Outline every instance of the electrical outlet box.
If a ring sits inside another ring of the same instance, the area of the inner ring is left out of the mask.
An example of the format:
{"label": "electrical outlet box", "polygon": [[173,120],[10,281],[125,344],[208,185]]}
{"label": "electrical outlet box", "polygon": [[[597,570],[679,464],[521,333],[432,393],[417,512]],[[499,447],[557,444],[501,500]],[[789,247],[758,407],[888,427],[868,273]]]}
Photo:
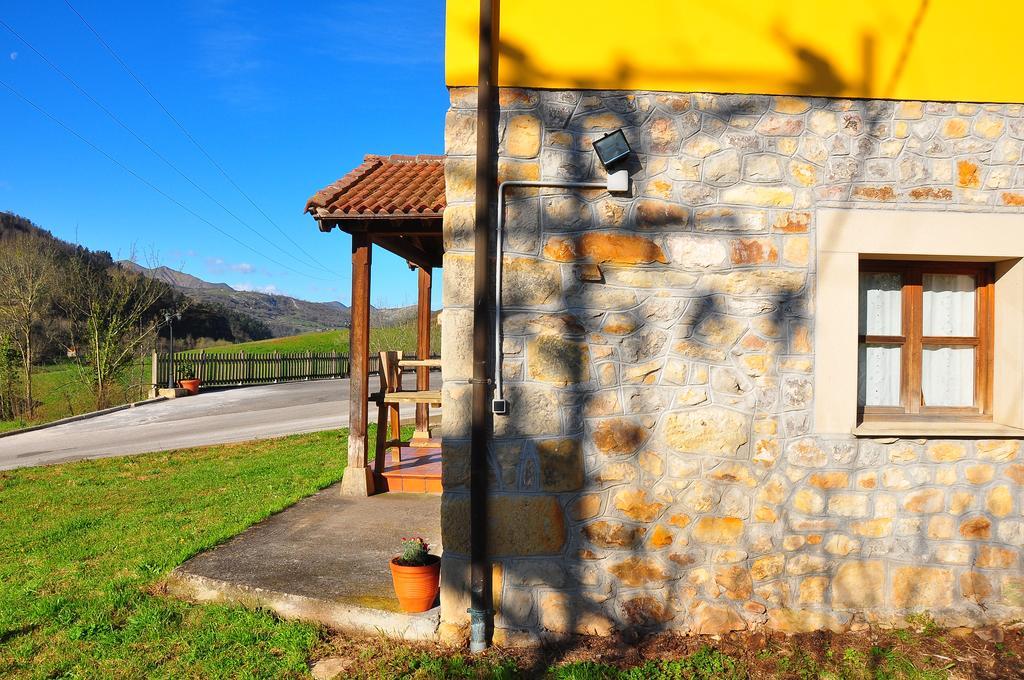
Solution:
{"label": "electrical outlet box", "polygon": [[493,399],[492,402],[492,413],[496,415],[507,415],[508,411],[508,404],[507,400],[503,399]]}
{"label": "electrical outlet box", "polygon": [[619,170],[609,174],[607,180],[607,189],[609,193],[627,193],[629,190],[629,174],[627,170]]}

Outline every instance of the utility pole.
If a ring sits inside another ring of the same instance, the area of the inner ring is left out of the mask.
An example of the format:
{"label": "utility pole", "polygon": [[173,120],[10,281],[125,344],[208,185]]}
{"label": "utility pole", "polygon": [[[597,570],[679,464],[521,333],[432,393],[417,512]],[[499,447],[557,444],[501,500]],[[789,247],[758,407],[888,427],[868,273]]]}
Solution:
{"label": "utility pole", "polygon": [[476,130],[477,134],[475,192],[473,358],[470,470],[470,536],[471,560],[470,652],[482,652],[489,646],[493,625],[491,569],[488,546],[488,448],[493,437],[492,416],[489,403],[492,389],[488,368],[490,342],[489,329],[493,308],[492,300],[490,235],[493,231],[497,192],[497,63],[495,47],[500,6],[498,0],[480,0],[478,95]]}
{"label": "utility pole", "polygon": [[168,389],[174,389],[175,368],[174,349],[173,320],[181,320],[181,312],[163,311],[164,321],[164,325],[169,326],[169,356]]}

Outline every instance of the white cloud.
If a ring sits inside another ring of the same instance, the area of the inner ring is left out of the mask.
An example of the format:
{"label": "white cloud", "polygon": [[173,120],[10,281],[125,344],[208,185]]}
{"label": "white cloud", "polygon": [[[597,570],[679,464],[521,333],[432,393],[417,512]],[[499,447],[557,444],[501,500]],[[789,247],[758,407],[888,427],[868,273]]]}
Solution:
{"label": "white cloud", "polygon": [[12,51],[9,56],[10,60],[14,61],[17,60],[18,56],[18,52],[16,51]]}
{"label": "white cloud", "polygon": [[222,258],[207,257],[205,261],[205,268],[208,273],[217,275],[231,272],[247,274],[257,271],[257,269],[253,264],[246,262],[240,262],[234,263],[226,261]]}
{"label": "white cloud", "polygon": [[232,288],[239,291],[256,292],[271,294],[279,294],[280,292],[276,285],[272,284],[261,285],[257,285],[250,282],[242,282],[238,283],[230,284]]}
{"label": "white cloud", "polygon": [[171,260],[181,260],[189,258],[194,258],[198,256],[198,252],[192,249],[188,249],[184,250],[177,248],[169,251],[168,255]]}

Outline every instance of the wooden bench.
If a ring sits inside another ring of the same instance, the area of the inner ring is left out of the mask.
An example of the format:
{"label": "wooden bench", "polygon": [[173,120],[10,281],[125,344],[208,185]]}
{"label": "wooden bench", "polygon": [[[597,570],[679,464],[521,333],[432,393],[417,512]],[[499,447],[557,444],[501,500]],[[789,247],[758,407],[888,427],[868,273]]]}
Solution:
{"label": "wooden bench", "polygon": [[384,394],[384,403],[410,404],[421,404],[426,403],[433,406],[440,406],[441,400],[441,392],[438,390],[425,390],[427,391],[405,392],[393,392]]}
{"label": "wooden bench", "polygon": [[441,406],[441,394],[440,390],[405,391],[402,386],[402,364],[412,362],[403,362],[401,351],[380,351],[380,391],[369,396],[369,401],[376,403],[378,408],[377,430],[374,467],[377,474],[382,474],[385,462],[386,449],[396,448],[395,461],[401,461],[400,406],[404,404]]}

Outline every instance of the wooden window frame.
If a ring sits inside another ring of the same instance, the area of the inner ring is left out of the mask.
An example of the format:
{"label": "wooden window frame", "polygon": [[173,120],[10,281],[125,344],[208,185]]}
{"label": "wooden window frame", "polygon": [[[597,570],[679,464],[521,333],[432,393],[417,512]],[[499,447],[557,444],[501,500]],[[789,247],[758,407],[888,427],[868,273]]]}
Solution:
{"label": "wooden window frame", "polygon": [[[900,406],[858,406],[858,422],[897,421],[992,421],[992,388],[994,305],[994,269],[991,263],[950,262],[861,259],[858,273],[899,273],[902,278],[901,301],[901,336],[858,335],[858,343],[894,346],[901,347]],[[924,274],[967,274],[975,277],[975,335],[957,337],[923,336],[923,295],[922,278]],[[923,405],[922,370],[923,349],[944,346],[969,346],[975,348],[974,405],[970,407],[930,407]]]}

